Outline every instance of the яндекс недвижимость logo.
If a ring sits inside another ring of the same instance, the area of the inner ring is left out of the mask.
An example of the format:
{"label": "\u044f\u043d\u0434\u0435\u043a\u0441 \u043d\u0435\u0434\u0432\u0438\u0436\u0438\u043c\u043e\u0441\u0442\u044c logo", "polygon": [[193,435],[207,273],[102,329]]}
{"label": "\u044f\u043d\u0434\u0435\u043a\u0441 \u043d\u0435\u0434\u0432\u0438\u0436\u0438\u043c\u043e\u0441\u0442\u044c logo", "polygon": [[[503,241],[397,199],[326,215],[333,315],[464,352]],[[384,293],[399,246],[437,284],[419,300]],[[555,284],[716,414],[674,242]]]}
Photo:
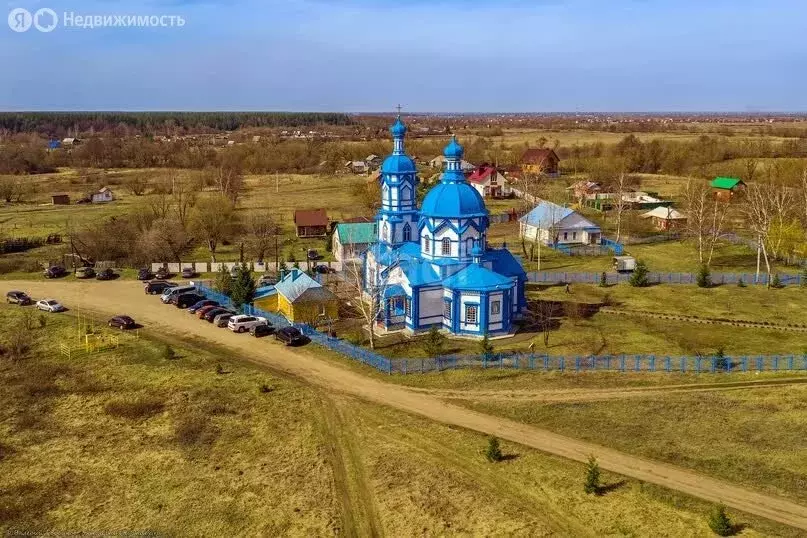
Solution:
{"label": "\u044f\u043d\u0434\u0435\u043a\u0441 \u043d\u0435\u0434\u0432\u0438\u0436\u0438\u043c\u043e\u0441\u0442\u044c logo", "polygon": [[49,8],[39,8],[32,16],[31,12],[23,8],[15,8],[10,11],[8,17],[8,23],[10,28],[14,31],[20,33],[28,31],[32,25],[40,32],[47,33],[55,29],[58,24],[59,19],[55,11]]}

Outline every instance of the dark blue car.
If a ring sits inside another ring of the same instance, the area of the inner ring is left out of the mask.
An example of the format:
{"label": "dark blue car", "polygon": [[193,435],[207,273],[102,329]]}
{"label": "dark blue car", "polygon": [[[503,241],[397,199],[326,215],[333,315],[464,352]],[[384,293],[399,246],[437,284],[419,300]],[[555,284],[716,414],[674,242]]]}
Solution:
{"label": "dark blue car", "polygon": [[219,304],[217,301],[205,299],[200,301],[199,301],[194,304],[187,309],[189,313],[193,314],[198,310],[204,307],[209,306],[218,306]]}

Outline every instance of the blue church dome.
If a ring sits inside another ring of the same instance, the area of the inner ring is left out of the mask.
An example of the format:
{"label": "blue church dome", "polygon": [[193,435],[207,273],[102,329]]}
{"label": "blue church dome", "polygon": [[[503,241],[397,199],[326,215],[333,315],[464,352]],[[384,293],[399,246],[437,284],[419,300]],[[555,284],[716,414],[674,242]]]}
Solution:
{"label": "blue church dome", "polygon": [[405,125],[401,119],[399,115],[394,124],[390,127],[390,131],[393,137],[403,137],[407,133],[407,129]]}
{"label": "blue church dome", "polygon": [[452,138],[448,145],[444,149],[444,157],[448,159],[462,159],[464,153],[464,149],[462,145],[458,143],[455,136],[452,136]]}
{"label": "blue church dome", "polygon": [[465,218],[486,216],[488,212],[482,197],[475,188],[465,182],[441,183],[432,188],[427,194],[423,201],[421,208],[421,214],[426,217],[457,218]]}
{"label": "blue church dome", "polygon": [[416,173],[416,166],[413,160],[408,155],[402,154],[391,154],[383,162],[381,169],[382,174],[397,174]]}

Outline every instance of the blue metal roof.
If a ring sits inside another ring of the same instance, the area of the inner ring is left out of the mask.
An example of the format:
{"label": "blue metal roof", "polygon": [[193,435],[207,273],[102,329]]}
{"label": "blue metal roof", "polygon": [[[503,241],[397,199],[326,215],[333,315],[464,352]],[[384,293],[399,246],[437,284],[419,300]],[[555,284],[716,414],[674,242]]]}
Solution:
{"label": "blue metal roof", "polygon": [[562,220],[575,212],[568,208],[563,207],[548,201],[541,201],[538,205],[520,219],[520,222],[533,226],[545,228],[555,225]]}
{"label": "blue metal roof", "polygon": [[510,279],[495,272],[485,268],[477,264],[472,264],[443,281],[444,288],[459,290],[480,290],[484,291],[498,289],[506,289],[514,286],[514,282]]}
{"label": "blue metal roof", "polygon": [[525,276],[526,272],[516,256],[515,256],[508,250],[503,248],[501,249],[488,249],[485,253],[483,259],[492,262],[492,268],[495,272],[509,277],[516,276]]}
{"label": "blue metal roof", "polygon": [[405,125],[401,119],[399,115],[394,123],[390,128],[390,131],[393,137],[399,138],[405,136],[407,129]]}
{"label": "blue metal roof", "polygon": [[382,164],[381,171],[384,174],[391,174],[414,173],[416,172],[416,166],[413,160],[408,155],[402,154],[392,154],[387,157]]}
{"label": "blue metal roof", "polygon": [[289,302],[293,302],[300,297],[309,289],[322,287],[320,284],[305,273],[298,269],[294,268],[281,279],[275,286],[277,292],[284,296]]}
{"label": "blue metal roof", "polygon": [[401,265],[410,285],[414,287],[435,284],[439,284],[441,280],[439,275],[430,264],[418,260],[414,260]]}
{"label": "blue metal roof", "polygon": [[383,291],[383,297],[386,298],[400,296],[405,296],[406,294],[402,286],[397,284],[386,287]]}
{"label": "blue metal roof", "polygon": [[261,299],[272,296],[277,294],[277,289],[273,284],[268,286],[257,287],[253,300]]}
{"label": "blue metal roof", "polygon": [[483,199],[476,189],[466,182],[441,183],[432,188],[427,194],[423,201],[421,208],[421,215],[429,217],[462,218],[487,216],[488,212]]}
{"label": "blue metal roof", "polygon": [[464,149],[462,145],[457,142],[456,137],[452,135],[452,139],[449,143],[444,149],[443,155],[448,159],[462,159],[464,153]]}

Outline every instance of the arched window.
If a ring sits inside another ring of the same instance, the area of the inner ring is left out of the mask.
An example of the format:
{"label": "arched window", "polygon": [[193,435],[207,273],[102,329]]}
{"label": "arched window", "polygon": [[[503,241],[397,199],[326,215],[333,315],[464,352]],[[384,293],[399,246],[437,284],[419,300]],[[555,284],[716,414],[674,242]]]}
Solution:
{"label": "arched window", "polygon": [[448,237],[442,239],[442,255],[447,256],[451,254],[451,241]]}
{"label": "arched window", "polygon": [[466,241],[467,249],[467,255],[471,255],[471,253],[473,249],[474,243],[474,239],[469,237]]}
{"label": "arched window", "polygon": [[382,236],[385,241],[389,241],[389,228],[387,223],[386,222],[383,224],[382,231]]}
{"label": "arched window", "polygon": [[406,242],[410,242],[411,240],[411,229],[409,223],[406,223],[403,229],[403,241]]}
{"label": "arched window", "polygon": [[428,236],[424,236],[423,241],[424,239],[424,252],[430,254],[431,252],[431,244],[430,239]]}

